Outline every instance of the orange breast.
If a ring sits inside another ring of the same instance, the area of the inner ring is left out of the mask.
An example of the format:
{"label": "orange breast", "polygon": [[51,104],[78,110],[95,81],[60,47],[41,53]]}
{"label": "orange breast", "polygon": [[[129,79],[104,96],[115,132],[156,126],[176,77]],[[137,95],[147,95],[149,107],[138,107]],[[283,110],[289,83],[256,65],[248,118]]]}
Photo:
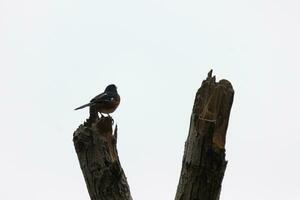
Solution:
{"label": "orange breast", "polygon": [[100,105],[98,106],[98,110],[101,114],[102,113],[108,114],[114,112],[118,106],[120,102],[118,101],[111,101],[111,102],[103,104],[104,105]]}

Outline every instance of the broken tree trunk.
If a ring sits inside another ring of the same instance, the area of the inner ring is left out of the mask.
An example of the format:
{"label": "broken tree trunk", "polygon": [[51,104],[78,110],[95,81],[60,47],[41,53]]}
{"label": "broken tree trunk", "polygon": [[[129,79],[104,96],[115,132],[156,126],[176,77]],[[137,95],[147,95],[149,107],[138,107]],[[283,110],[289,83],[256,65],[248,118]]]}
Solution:
{"label": "broken tree trunk", "polygon": [[[218,200],[220,195],[221,185],[226,167],[227,162],[225,159],[225,143],[226,133],[234,92],[230,82],[225,79],[215,83],[215,77],[212,77],[212,71],[210,71],[206,80],[203,81],[201,86],[196,95],[191,118],[189,134],[186,142],[182,165],[182,169],[175,200]],[[79,161],[85,180],[91,200],[132,200],[127,180],[120,163],[116,146],[117,140],[117,126],[113,135],[113,119],[110,117],[101,117],[99,120],[97,112],[91,108],[89,120],[82,125],[80,125],[73,135],[73,141]]]}
{"label": "broken tree trunk", "polygon": [[113,120],[111,117],[104,117],[98,118],[92,117],[92,122],[90,117],[90,119],[82,125],[80,125],[73,135],[73,141],[79,161],[81,169],[83,173],[88,190],[91,200],[132,200],[132,199],[126,177],[120,163],[116,146],[117,140],[117,127],[114,129],[114,135],[112,130]]}
{"label": "broken tree trunk", "polygon": [[201,86],[196,95],[190,123],[190,128],[184,151],[181,174],[176,195],[175,200],[218,200],[220,195],[221,187],[222,182],[227,163],[225,159],[225,146],[226,132],[228,124],[230,112],[233,101],[234,91],[230,82],[226,80],[215,81],[215,76],[212,78],[212,69],[208,74],[207,79],[203,81]]}

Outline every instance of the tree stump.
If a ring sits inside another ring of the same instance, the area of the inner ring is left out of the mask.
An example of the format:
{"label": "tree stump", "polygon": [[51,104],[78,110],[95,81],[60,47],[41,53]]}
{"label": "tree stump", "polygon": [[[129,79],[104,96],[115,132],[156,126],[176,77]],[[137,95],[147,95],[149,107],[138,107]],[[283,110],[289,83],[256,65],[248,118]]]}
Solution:
{"label": "tree stump", "polygon": [[215,76],[212,77],[212,69],[208,74],[207,79],[202,82],[202,85],[197,92],[191,117],[189,133],[185,146],[181,174],[176,195],[175,200],[218,200],[220,195],[221,185],[226,167],[227,163],[225,159],[225,141],[230,112],[233,101],[234,92],[231,83],[226,80],[215,81]]}
{"label": "tree stump", "polygon": [[79,161],[81,169],[83,173],[88,190],[91,200],[132,200],[132,199],[126,177],[120,163],[116,146],[117,142],[117,125],[114,131],[114,135],[112,129],[113,119],[110,117],[93,118],[93,122],[89,120],[82,125],[80,125],[73,135],[73,141]]}

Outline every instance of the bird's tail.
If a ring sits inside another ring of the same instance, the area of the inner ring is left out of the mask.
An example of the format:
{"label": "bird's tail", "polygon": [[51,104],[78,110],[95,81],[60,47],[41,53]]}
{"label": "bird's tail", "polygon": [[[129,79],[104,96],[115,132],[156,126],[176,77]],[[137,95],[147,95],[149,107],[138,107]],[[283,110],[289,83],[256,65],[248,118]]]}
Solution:
{"label": "bird's tail", "polygon": [[85,104],[79,107],[74,109],[74,110],[78,110],[91,105],[94,104],[90,102],[90,103]]}

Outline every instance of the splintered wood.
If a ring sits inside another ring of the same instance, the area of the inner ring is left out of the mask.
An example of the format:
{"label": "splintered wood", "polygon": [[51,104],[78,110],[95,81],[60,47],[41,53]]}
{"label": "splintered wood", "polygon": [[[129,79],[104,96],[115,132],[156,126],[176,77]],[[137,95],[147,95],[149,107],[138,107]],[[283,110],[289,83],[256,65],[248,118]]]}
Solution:
{"label": "splintered wood", "polygon": [[232,102],[233,104],[234,91],[230,82],[226,80],[221,80],[217,83],[215,76],[212,76],[212,69],[208,74],[207,78],[203,81],[201,86],[197,92],[193,108],[190,124],[190,128],[185,147],[181,174],[175,199],[178,200],[218,200],[221,189],[221,185],[226,167],[227,163],[225,159],[225,149],[226,135]]}

